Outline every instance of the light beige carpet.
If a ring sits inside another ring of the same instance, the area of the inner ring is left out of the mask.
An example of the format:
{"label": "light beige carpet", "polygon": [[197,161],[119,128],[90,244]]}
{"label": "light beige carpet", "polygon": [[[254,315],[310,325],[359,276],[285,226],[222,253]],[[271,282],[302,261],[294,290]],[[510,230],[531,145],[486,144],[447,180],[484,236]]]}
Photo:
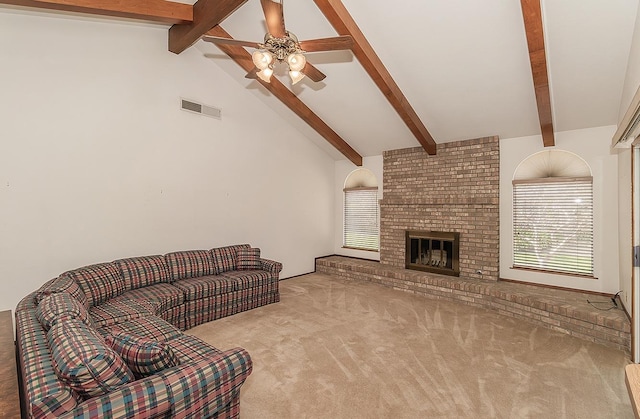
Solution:
{"label": "light beige carpet", "polygon": [[318,273],[281,281],[281,302],[192,328],[189,332],[222,349],[240,346],[249,350],[255,367],[241,390],[241,415],[243,419],[268,418],[632,418],[633,414],[624,382],[624,367],[629,361],[624,353],[500,315],[488,310],[416,296],[370,283],[343,281]]}

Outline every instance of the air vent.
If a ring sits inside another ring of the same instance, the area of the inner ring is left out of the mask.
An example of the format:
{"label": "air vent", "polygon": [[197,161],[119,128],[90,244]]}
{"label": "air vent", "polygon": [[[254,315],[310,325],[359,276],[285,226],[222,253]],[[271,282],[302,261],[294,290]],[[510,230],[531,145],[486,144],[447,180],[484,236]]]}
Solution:
{"label": "air vent", "polygon": [[204,105],[188,99],[181,98],[181,109],[186,111],[200,114],[218,119],[221,119],[221,109],[210,106]]}

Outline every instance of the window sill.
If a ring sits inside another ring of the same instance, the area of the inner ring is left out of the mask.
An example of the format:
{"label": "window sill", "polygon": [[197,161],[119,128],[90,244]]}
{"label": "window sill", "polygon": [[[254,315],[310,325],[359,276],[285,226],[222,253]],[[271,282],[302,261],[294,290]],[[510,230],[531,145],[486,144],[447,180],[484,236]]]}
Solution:
{"label": "window sill", "polygon": [[579,274],[575,273],[571,273],[558,271],[539,269],[523,267],[515,266],[511,266],[510,269],[517,270],[533,272],[545,274],[576,277],[580,278],[597,280],[598,278],[592,275]]}
{"label": "window sill", "polygon": [[379,253],[379,249],[370,249],[354,247],[346,246],[342,246],[343,249],[355,250],[362,251],[366,251],[370,252]]}

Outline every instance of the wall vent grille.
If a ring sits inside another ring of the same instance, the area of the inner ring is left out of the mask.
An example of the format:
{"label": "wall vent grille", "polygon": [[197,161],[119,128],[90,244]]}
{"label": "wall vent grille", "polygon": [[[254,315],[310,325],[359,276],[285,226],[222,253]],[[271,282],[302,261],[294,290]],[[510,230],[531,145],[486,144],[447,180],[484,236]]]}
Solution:
{"label": "wall vent grille", "polygon": [[181,109],[187,111],[218,119],[221,119],[222,114],[222,110],[218,108],[206,105],[201,104],[197,102],[187,99],[181,98]]}

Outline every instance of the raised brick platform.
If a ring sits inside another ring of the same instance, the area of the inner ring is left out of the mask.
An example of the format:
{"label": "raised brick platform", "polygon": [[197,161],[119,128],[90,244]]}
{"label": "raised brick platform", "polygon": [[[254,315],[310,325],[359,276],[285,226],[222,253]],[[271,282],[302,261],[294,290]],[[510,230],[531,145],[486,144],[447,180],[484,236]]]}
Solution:
{"label": "raised brick platform", "polygon": [[470,305],[492,309],[511,317],[521,318],[547,328],[566,333],[579,338],[598,343],[630,353],[630,322],[623,310],[615,309],[605,311],[594,308],[587,301],[608,301],[607,297],[577,292],[502,281],[492,282],[473,279],[465,279],[409,270],[388,266],[375,261],[370,261],[339,256],[329,256],[316,259],[316,271],[345,279],[369,281],[400,290],[424,295],[431,298],[452,300]]}

